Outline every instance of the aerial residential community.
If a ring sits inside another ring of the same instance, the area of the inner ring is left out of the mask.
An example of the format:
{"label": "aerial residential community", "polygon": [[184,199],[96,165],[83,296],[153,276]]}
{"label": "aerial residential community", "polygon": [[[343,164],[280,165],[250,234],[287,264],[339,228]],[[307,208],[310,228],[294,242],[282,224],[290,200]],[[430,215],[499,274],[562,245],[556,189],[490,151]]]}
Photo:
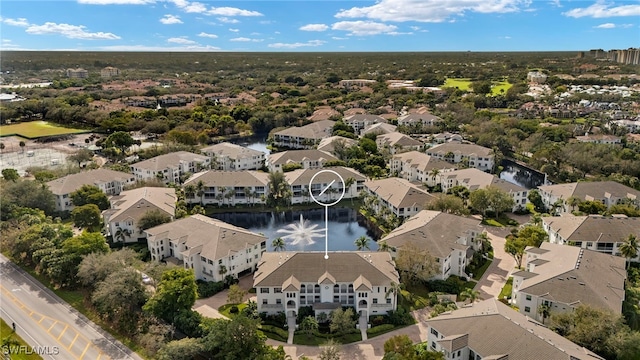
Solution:
{"label": "aerial residential community", "polygon": [[[390,360],[469,359],[640,359],[640,49],[512,52],[396,52],[356,53],[327,52],[105,51],[29,51],[3,47],[0,81],[0,210],[2,351],[6,359],[381,359]],[[186,25],[186,14],[204,11],[208,5],[193,2],[172,2],[185,16],[163,15],[163,25]],[[39,31],[25,18],[1,18],[2,26],[27,27],[27,34]],[[240,11],[216,21],[239,27],[232,16],[259,16]],[[306,31],[325,32],[329,25],[308,23]],[[219,17],[236,8],[211,8]],[[171,43],[196,46],[185,36]],[[201,39],[219,38],[204,31]]]}

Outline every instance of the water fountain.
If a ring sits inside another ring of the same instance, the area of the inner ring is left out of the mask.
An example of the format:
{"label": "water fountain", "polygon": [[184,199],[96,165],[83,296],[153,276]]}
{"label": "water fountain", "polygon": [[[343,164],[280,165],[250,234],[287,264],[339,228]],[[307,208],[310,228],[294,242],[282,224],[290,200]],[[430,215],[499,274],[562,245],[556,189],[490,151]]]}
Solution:
{"label": "water fountain", "polygon": [[287,225],[285,228],[277,230],[277,233],[282,234],[281,238],[293,246],[301,245],[302,247],[316,243],[315,242],[314,238],[324,237],[325,233],[325,228],[317,229],[318,224],[312,224],[307,220],[305,220],[301,213],[300,218],[300,222]]}

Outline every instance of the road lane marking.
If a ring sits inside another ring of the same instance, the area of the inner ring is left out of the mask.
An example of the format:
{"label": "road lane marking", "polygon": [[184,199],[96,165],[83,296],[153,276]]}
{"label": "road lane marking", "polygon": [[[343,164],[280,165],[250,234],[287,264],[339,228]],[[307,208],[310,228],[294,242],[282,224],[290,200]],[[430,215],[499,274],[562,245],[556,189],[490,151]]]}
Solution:
{"label": "road lane marking", "polygon": [[70,326],[66,325],[65,326],[65,327],[61,332],[59,336],[58,336],[56,340],[59,341],[60,339],[64,334],[68,328]]}
{"label": "road lane marking", "polygon": [[[92,343],[87,343],[86,347],[84,349],[81,354],[78,358],[79,359],[83,359],[85,355],[85,354],[89,348],[91,344]],[[100,357],[99,355],[98,359]]]}
{"label": "road lane marking", "polygon": [[71,349],[75,342],[79,336],[79,333],[76,332],[76,335],[73,339],[70,344],[67,348],[67,349],[71,351]]}

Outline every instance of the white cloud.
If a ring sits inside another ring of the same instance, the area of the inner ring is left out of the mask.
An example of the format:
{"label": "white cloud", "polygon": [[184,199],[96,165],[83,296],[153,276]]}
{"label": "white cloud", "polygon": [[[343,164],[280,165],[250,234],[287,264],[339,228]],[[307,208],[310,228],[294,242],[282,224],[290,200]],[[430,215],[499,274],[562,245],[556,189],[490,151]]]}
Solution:
{"label": "white cloud", "polygon": [[240,21],[236,19],[225,17],[218,17],[217,20],[223,23],[227,23],[232,24],[239,23]]}
{"label": "white cloud", "polygon": [[360,36],[363,35],[374,35],[388,33],[397,31],[397,27],[393,25],[390,25],[368,21],[343,21],[332,24],[332,30],[340,30],[349,32],[351,36],[352,35]]}
{"label": "white cloud", "polygon": [[235,32],[236,33],[240,31],[239,29],[229,28],[228,30],[232,32]]}
{"label": "white cloud", "polygon": [[86,26],[81,25],[59,24],[51,22],[47,22],[42,25],[29,25],[25,31],[30,34],[39,35],[58,34],[72,39],[95,40],[113,40],[120,39],[120,37],[112,33],[102,32],[90,32],[86,31]]}
{"label": "white cloud", "polygon": [[172,43],[184,45],[190,45],[197,44],[196,42],[185,37],[173,37],[168,39],[167,38],[167,42]]}
{"label": "white cloud", "polygon": [[29,26],[29,23],[26,18],[20,18],[14,19],[10,18],[1,19],[3,20],[1,21],[8,25],[15,26],[25,27]]}
{"label": "white cloud", "polygon": [[410,26],[410,27],[413,31],[417,31],[421,29],[420,28],[419,26]]}
{"label": "white cloud", "polygon": [[232,16],[263,16],[263,14],[259,12],[231,7],[211,7],[206,13],[210,15]]}
{"label": "white cloud", "polygon": [[594,28],[603,29],[611,29],[616,27],[617,26],[613,23],[604,23],[597,26],[594,26]]}
{"label": "white cloud", "polygon": [[325,41],[319,40],[311,40],[304,43],[299,42],[293,43],[276,43],[268,44],[268,47],[272,48],[289,49],[293,49],[303,47],[315,47],[320,46],[326,43]]}
{"label": "white cloud", "polygon": [[198,2],[191,2],[184,0],[171,0],[177,7],[188,13],[202,13],[206,12],[207,8],[206,5]]}
{"label": "white cloud", "polygon": [[347,40],[350,38],[342,37],[332,37],[333,40]]}
{"label": "white cloud", "polygon": [[455,0],[379,0],[375,5],[341,10],[335,16],[338,18],[366,18],[383,21],[388,21],[403,22],[407,21],[426,22],[443,22],[454,16],[460,16],[467,12],[490,13],[505,13],[518,11],[522,7],[528,6],[531,2],[530,0],[467,0],[463,1]]}
{"label": "white cloud", "polygon": [[155,0],[78,0],[78,3],[82,4],[99,5],[142,5],[151,3],[155,3]]}
{"label": "white cloud", "polygon": [[228,41],[237,42],[261,42],[264,40],[262,39],[255,39],[244,37],[240,37],[236,38],[233,38]]}
{"label": "white cloud", "polygon": [[325,31],[329,29],[329,27],[325,24],[308,24],[299,28],[299,30],[306,31]]}
{"label": "white cloud", "polygon": [[203,46],[199,45],[185,46],[177,46],[173,47],[161,46],[130,45],[129,45],[116,45],[112,46],[106,46],[98,48],[103,51],[124,51],[147,52],[193,52],[216,51],[221,49],[213,46]]}
{"label": "white cloud", "polygon": [[200,37],[212,38],[213,39],[218,38],[218,36],[214,34],[204,33],[206,32],[201,32],[201,33],[197,35]]}
{"label": "white cloud", "polygon": [[168,14],[161,18],[160,21],[161,23],[166,25],[175,24],[181,24],[184,22],[177,16]]}
{"label": "white cloud", "polygon": [[600,0],[586,8],[576,8],[563,13],[565,16],[577,18],[585,17],[600,18],[614,17],[629,16],[640,16],[640,5],[629,5],[613,6],[612,4],[608,4]]}
{"label": "white cloud", "polygon": [[562,7],[561,2],[560,4],[560,0],[552,0],[550,1],[554,6],[558,7]]}

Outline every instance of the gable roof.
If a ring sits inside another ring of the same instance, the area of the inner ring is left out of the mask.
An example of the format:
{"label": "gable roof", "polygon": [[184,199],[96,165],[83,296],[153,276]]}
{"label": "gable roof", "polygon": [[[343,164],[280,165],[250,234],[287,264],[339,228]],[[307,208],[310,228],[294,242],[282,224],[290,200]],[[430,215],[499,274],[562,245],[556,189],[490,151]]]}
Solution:
{"label": "gable roof", "polygon": [[391,177],[393,178],[380,179],[368,181],[363,184],[370,192],[374,193],[379,197],[398,209],[418,206],[421,210],[425,205],[435,197],[426,191],[419,188],[407,180],[400,178]]}
{"label": "gable roof", "polygon": [[368,114],[352,114],[354,115],[345,116],[344,119],[345,124],[346,123],[359,122],[370,122],[387,123],[386,119],[378,115]]}
{"label": "gable roof", "polygon": [[420,146],[424,145],[422,142],[412,138],[404,134],[397,132],[390,132],[390,133],[379,135],[377,136],[376,141],[392,147],[397,145],[398,146]]}
{"label": "gable roof", "polygon": [[175,215],[175,204],[177,199],[175,189],[171,188],[149,187],[144,187],[121,192],[120,195],[109,198],[113,207],[103,212],[109,215],[109,222],[120,221],[127,219],[133,219],[137,220],[149,211],[156,210],[160,210],[173,218]]}
{"label": "gable roof", "polygon": [[340,136],[330,136],[321,140],[316,149],[323,151],[328,152],[333,154],[335,149],[336,142],[342,141],[346,147],[350,147],[358,144],[356,140]]}
{"label": "gable roof", "polygon": [[182,151],[161,155],[142,161],[132,164],[130,167],[150,170],[154,171],[163,170],[170,167],[176,167],[183,162],[204,162],[209,159],[208,156]]}
{"label": "gable roof", "polygon": [[640,218],[629,218],[625,216],[612,216],[610,217],[598,215],[580,216],[567,215],[557,217],[543,217],[542,220],[552,232],[557,232],[561,237],[567,241],[583,241],[601,243],[610,243],[621,242],[630,234],[635,234],[640,237]]}
{"label": "gable roof", "polygon": [[266,241],[266,237],[252,232],[248,230],[199,214],[154,227],[146,230],[149,240],[168,239],[187,246],[186,256],[197,254],[211,260],[218,260],[229,256],[234,253],[242,251],[248,247],[261,244],[262,242]]}
{"label": "gable roof", "polygon": [[307,150],[292,150],[280,152],[269,155],[269,163],[272,165],[280,164],[284,164],[292,162],[295,163],[301,163],[306,160],[311,161],[321,160],[330,161],[335,161],[339,159],[329,153],[322,151],[314,149],[309,149]]}
{"label": "gable roof", "polygon": [[209,170],[207,171],[199,172],[194,174],[188,179],[185,181],[184,186],[192,184],[194,185],[201,181],[208,187],[242,187],[267,186],[269,174],[264,172],[250,170],[240,171],[227,171]]}
{"label": "gable roof", "polygon": [[482,157],[488,157],[492,155],[492,149],[491,149],[474,144],[447,143],[446,143],[442,144],[436,145],[426,151],[429,154],[440,154],[445,155],[449,152],[456,154],[469,155],[473,154]]}
{"label": "gable roof", "polygon": [[385,123],[374,123],[376,124],[369,125],[364,128],[361,132],[362,135],[369,133],[378,133],[384,134],[388,133],[395,132],[397,128],[397,126],[391,124]]}
{"label": "gable roof", "polygon": [[586,304],[596,307],[610,310],[618,314],[622,312],[622,302],[624,298],[624,285],[626,277],[625,259],[620,257],[581,248],[544,242],[540,248],[547,251],[531,262],[537,262],[531,276],[527,276],[520,286],[520,291],[530,294],[539,296],[550,301],[556,301],[568,304]]}
{"label": "gable roof", "polygon": [[254,287],[265,286],[281,286],[293,273],[300,283],[314,283],[318,284],[324,280],[328,280],[337,283],[354,283],[361,277],[372,285],[387,284],[391,282],[398,283],[399,278],[390,254],[386,252],[328,252],[329,258],[324,259],[324,252],[267,252],[263,254],[254,277]]}
{"label": "gable roof", "polygon": [[[340,175],[346,183],[348,178],[352,178],[358,181],[365,181],[367,177],[356,170],[350,168],[339,166],[334,167],[329,167],[321,169],[298,169],[284,173],[287,183],[292,186],[297,185],[307,186],[315,174],[321,171],[329,169],[334,171]],[[314,179],[316,183],[326,183],[332,179],[330,174],[326,173],[322,173]]]}
{"label": "gable roof", "polygon": [[333,128],[336,122],[329,120],[323,120],[315,122],[299,127],[291,127],[277,132],[273,135],[286,136],[319,139],[326,137],[331,133],[326,130]]}
{"label": "gable roof", "polygon": [[426,154],[419,151],[411,151],[402,153],[393,156],[392,161],[399,161],[407,163],[413,168],[415,168],[426,173],[434,169],[454,169],[457,167],[455,165],[450,163],[443,160],[438,159]]}
{"label": "gable roof", "polygon": [[47,182],[47,185],[53,194],[58,195],[62,195],[71,193],[79,189],[84,185],[96,185],[115,181],[126,182],[136,180],[132,174],[106,169],[95,169],[91,170],[69,175],[58,179]]}
{"label": "gable roof", "polygon": [[401,226],[392,231],[382,239],[391,247],[398,248],[409,242],[415,244],[418,248],[426,250],[432,255],[439,258],[444,258],[448,256],[453,249],[461,250],[465,250],[469,247],[458,243],[458,238],[468,231],[472,230],[479,233],[484,230],[479,220],[430,210],[423,210],[406,220]]}
{"label": "gable roof", "polygon": [[410,124],[417,123],[433,122],[434,123],[441,122],[444,120],[439,117],[429,113],[412,113],[398,117],[398,123],[406,123]]}
{"label": "gable roof", "polygon": [[547,185],[539,186],[540,190],[550,193],[555,196],[560,198],[567,199],[570,197],[575,197],[581,200],[585,200],[589,197],[596,199],[603,199],[612,196],[618,198],[624,198],[628,197],[632,199],[640,199],[640,191],[614,181],[606,181],[594,182],[583,181],[565,184]]}
{"label": "gable roof", "polygon": [[485,188],[493,184],[495,176],[478,169],[474,168],[466,168],[468,169],[463,169],[451,171],[446,172],[441,175],[443,180],[446,179],[455,179],[458,183],[468,187],[471,191]]}
{"label": "gable roof", "polygon": [[596,354],[574,343],[550,330],[544,326],[515,311],[496,299],[492,298],[449,312],[444,313],[427,321],[428,325],[447,338],[455,335],[468,334],[468,346],[484,359],[491,358],[499,359],[507,355],[509,359],[528,360],[550,359],[567,360],[605,360]]}
{"label": "gable roof", "polygon": [[261,151],[245,147],[235,144],[227,142],[224,142],[206,147],[201,149],[202,153],[213,154],[219,156],[226,156],[233,159],[252,159],[255,157],[264,157],[265,153]]}

